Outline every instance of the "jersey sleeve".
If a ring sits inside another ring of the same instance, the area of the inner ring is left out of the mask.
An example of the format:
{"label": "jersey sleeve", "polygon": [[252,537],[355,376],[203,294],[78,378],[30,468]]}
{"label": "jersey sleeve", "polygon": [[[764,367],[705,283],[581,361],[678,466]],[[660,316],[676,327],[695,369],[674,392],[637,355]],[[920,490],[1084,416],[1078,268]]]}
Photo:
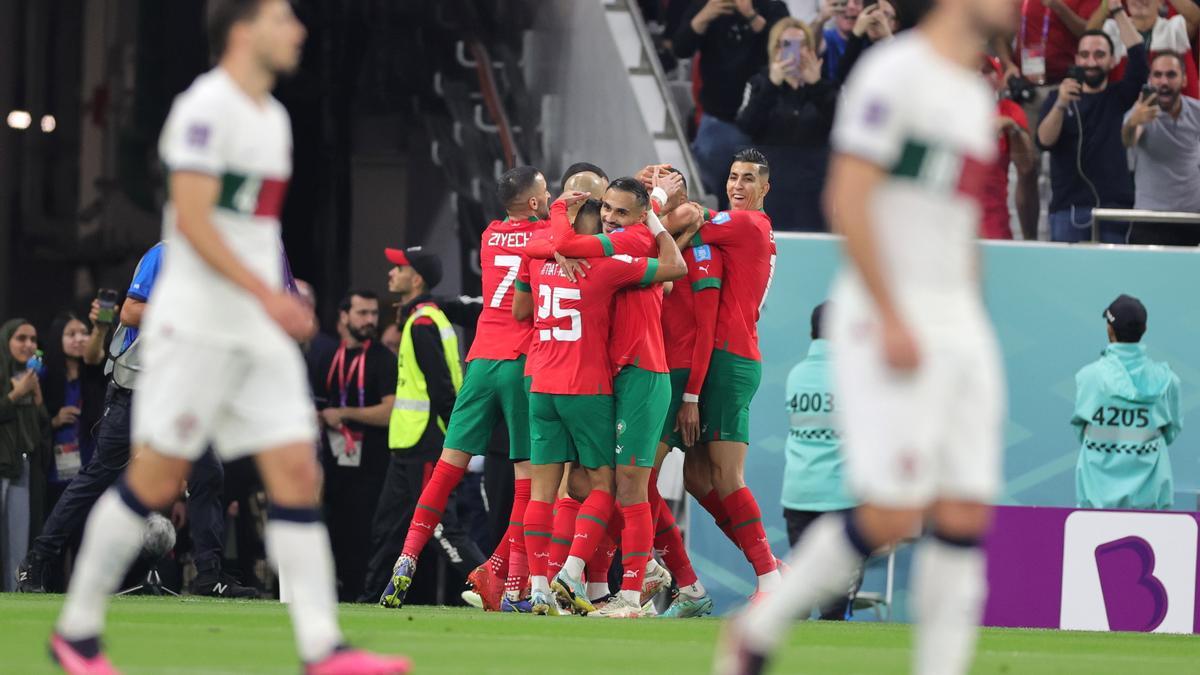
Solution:
{"label": "jersey sleeve", "polygon": [[145,303],[149,298],[161,265],[162,247],[161,243],[151,248],[139,261],[132,280],[126,294],[130,298]]}
{"label": "jersey sleeve", "polygon": [[884,168],[891,168],[900,161],[904,143],[904,112],[902,105],[909,93],[904,91],[905,81],[889,64],[877,59],[878,54],[864,56],[864,61],[852,74],[846,86],[840,103],[832,134],[832,144],[835,152],[855,156]]}
{"label": "jersey sleeve", "polygon": [[605,282],[616,288],[620,288],[637,285],[645,286],[652,283],[658,268],[658,260],[653,258],[636,258],[624,255],[615,255],[607,260],[603,265],[594,265],[593,270],[599,269]]}
{"label": "jersey sleeve", "polygon": [[160,148],[162,159],[170,171],[188,171],[220,176],[225,169],[226,161],[223,151],[225,136],[223,125],[228,115],[214,96],[201,93],[182,98],[176,103],[165,126]]}
{"label": "jersey sleeve", "polygon": [[721,252],[712,246],[706,244],[689,248],[687,255],[688,269],[687,281],[695,292],[712,288],[720,289],[722,284],[723,266],[723,260]]}
{"label": "jersey sleeve", "polygon": [[531,259],[529,255],[523,255],[515,284],[516,290],[524,292],[531,292],[531,280],[530,269]]}
{"label": "jersey sleeve", "polygon": [[640,227],[636,229],[626,229],[608,234],[596,235],[592,238],[600,241],[605,255],[609,256],[618,255],[625,255],[637,257],[653,257],[657,255],[657,247],[653,239],[647,236],[648,231]]}
{"label": "jersey sleeve", "polygon": [[708,244],[690,249],[693,260],[689,262],[688,280],[693,291],[693,310],[695,322],[695,336],[691,361],[692,365],[684,392],[684,401],[697,402],[703,387],[711,359],[715,337],[723,271],[722,253]]}
{"label": "jersey sleeve", "polygon": [[749,241],[745,228],[752,226],[752,211],[723,211],[712,214],[710,218],[706,218],[705,224],[693,237],[691,241],[692,247],[702,246],[707,244],[722,248],[727,251],[737,250],[740,245]]}

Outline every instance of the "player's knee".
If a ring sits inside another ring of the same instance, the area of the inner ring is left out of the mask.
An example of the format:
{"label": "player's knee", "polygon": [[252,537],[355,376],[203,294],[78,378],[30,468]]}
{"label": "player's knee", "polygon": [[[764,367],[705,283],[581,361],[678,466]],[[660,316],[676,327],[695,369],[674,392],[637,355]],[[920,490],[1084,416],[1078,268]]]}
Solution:
{"label": "player's knee", "polygon": [[586,499],[591,490],[591,483],[587,475],[582,471],[573,471],[567,483],[567,493],[573,500],[582,501]]}
{"label": "player's knee", "polygon": [[647,484],[643,481],[618,481],[616,488],[616,498],[619,503],[624,506],[646,502],[648,498]]}
{"label": "player's knee", "polygon": [[918,509],[904,509],[882,508],[866,505],[856,508],[849,517],[853,518],[856,529],[871,548],[875,549],[896,544],[903,540],[919,536],[922,522],[922,512]]}
{"label": "player's knee", "polygon": [[990,506],[982,503],[958,500],[938,500],[931,509],[931,517],[934,533],[938,536],[949,540],[968,541],[977,541],[986,533],[991,521],[992,510]]}
{"label": "player's knee", "polygon": [[745,486],[743,475],[742,466],[738,465],[731,465],[721,462],[713,462],[712,467],[712,480],[715,486],[722,495],[726,495],[736,491]]}
{"label": "player's knee", "polygon": [[271,468],[277,473],[276,480],[268,481],[274,493],[270,495],[272,502],[284,506],[298,506],[313,503],[319,492],[321,477],[319,466],[310,458],[298,458],[277,464]]}
{"label": "player's knee", "polygon": [[166,457],[148,448],[140,448],[123,479],[135,497],[151,510],[160,510],[170,505],[182,494],[190,465],[188,460]]}
{"label": "player's knee", "polygon": [[456,449],[444,448],[439,459],[458,468],[466,468],[472,457],[469,453]]}

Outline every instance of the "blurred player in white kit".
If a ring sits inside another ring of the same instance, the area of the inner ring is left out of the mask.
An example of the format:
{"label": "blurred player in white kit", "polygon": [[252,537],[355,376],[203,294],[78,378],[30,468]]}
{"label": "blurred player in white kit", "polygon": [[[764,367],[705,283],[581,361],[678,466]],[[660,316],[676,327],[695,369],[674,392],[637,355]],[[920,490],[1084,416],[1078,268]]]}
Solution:
{"label": "blurred player in white kit", "polygon": [[319,513],[320,472],[315,453],[316,425],[298,342],[314,333],[313,313],[284,289],[279,217],[292,167],[292,137],[288,113],[270,94],[277,76],[297,69],[306,32],[286,0],[208,0],[209,41],[219,66],[201,76],[175,100],[161,135],[159,153],[169,172],[169,202],[164,212],[164,238],[171,243],[144,322],[144,372],[133,407],[134,458],[125,474],[97,503],[90,515],[69,593],[51,640],[51,655],[70,674],[115,673],[100,647],[107,601],[142,546],[145,518],[176,500],[192,463],[211,443],[226,460],[254,454],[270,499],[266,537],[268,555],[293,590],[289,608],[305,673],[312,675],[382,675],[408,672],[407,659],[380,657],[346,647],[337,623],[334,573],[328,535]]}
{"label": "blurred player in white kit", "polygon": [[718,673],[758,673],[787,632],[793,619],[845,592],[860,562],[873,552],[926,530],[915,555],[912,597],[918,622],[912,670],[920,675],[965,673],[969,669],[987,588],[981,543],[1000,484],[1005,390],[999,352],[981,295],[976,244],[986,169],[996,152],[995,98],[977,69],[988,38],[1011,29],[1019,9],[1015,0],[933,0],[917,28],[870,52],[853,73],[839,107],[833,135],[834,154],[826,190],[827,212],[845,238],[849,264],[835,283],[830,317],[837,413],[844,438],[850,490],[863,504],[849,513],[825,515],[811,526],[794,550],[782,589],[758,602],[730,623],[715,665]]}

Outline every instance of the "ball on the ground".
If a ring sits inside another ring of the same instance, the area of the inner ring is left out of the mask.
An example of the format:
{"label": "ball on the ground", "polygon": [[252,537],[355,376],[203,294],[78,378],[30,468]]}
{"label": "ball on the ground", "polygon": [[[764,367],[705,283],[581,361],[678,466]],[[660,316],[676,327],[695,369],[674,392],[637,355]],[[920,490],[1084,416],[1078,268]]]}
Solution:
{"label": "ball on the ground", "polygon": [[175,528],[169,519],[158,513],[152,513],[147,520],[143,537],[143,553],[146,557],[154,559],[162,558],[175,547],[176,539]]}

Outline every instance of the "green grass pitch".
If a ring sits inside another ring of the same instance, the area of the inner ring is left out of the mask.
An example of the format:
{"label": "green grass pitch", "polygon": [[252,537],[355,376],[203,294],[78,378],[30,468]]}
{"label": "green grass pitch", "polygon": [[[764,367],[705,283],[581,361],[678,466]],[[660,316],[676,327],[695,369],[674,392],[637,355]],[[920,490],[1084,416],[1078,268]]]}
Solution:
{"label": "green grass pitch", "polygon": [[[592,673],[651,673],[655,675],[708,672],[720,622],[714,619],[633,621],[500,615],[465,609],[413,607],[397,611],[358,605],[339,608],[344,631],[354,644],[375,650],[404,653],[413,658],[416,673],[506,673],[557,672],[581,675]],[[116,667],[129,674],[297,673],[298,669],[285,607],[277,603],[139,597],[114,600],[106,643]],[[985,629],[973,673],[1025,675],[1077,673],[1081,674],[1200,673],[1200,641],[1191,636],[1083,633],[1000,629]],[[876,674],[907,672],[911,630],[906,625],[867,623],[838,624],[810,622],[796,627],[774,665],[775,673]],[[0,595],[0,673],[52,673],[44,644],[63,596]]]}

